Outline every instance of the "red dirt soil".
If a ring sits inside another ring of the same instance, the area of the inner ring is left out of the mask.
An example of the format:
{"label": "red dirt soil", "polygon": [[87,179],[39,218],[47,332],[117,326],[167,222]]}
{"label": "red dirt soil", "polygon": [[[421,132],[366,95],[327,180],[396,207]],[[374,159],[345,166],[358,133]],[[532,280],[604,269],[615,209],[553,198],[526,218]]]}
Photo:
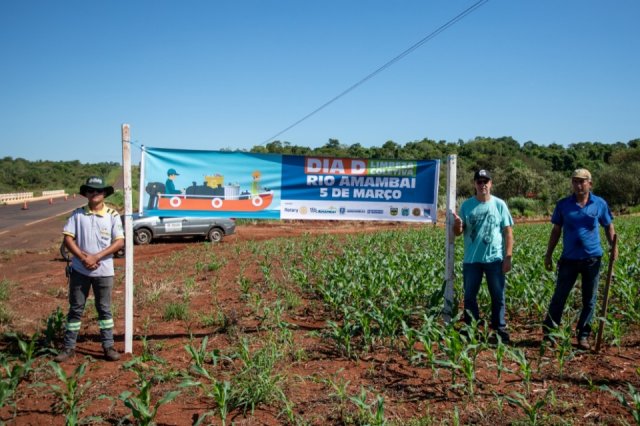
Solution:
{"label": "red dirt soil", "polygon": [[[361,387],[383,391],[385,395],[385,417],[401,425],[405,419],[422,416],[432,421],[419,424],[451,424],[456,406],[462,424],[504,424],[525,421],[521,410],[504,402],[500,404],[492,392],[507,394],[521,390],[522,381],[517,372],[506,372],[498,384],[492,351],[484,351],[478,360],[477,393],[473,400],[452,385],[449,372],[442,368],[437,375],[429,368],[412,365],[396,351],[379,346],[358,360],[347,359],[336,353],[332,341],[320,337],[327,318],[319,300],[303,300],[303,307],[285,315],[285,320],[296,327],[292,329],[296,346],[305,350],[306,356],[281,367],[285,377],[284,391],[293,404],[295,416],[315,425],[344,424],[356,410],[351,402],[340,404],[327,380],[346,382],[349,395],[359,394]],[[640,364],[640,337],[637,328],[629,334],[620,349],[605,347],[600,354],[581,352],[567,362],[564,379],[558,378],[553,358],[548,359],[532,382],[532,397],[541,399],[552,386],[556,401],[546,422],[550,424],[617,424],[634,421],[614,396],[594,389],[602,383],[617,385],[628,382],[640,387],[636,370]],[[11,283],[7,306],[14,316],[9,325],[0,326],[2,332],[12,331],[28,336],[44,327],[43,322],[58,306],[66,313],[67,306],[64,264],[58,252],[62,223],[57,219],[42,223],[38,232],[13,231],[3,236],[0,245],[0,278]],[[74,361],[63,365],[68,375],[88,357],[93,359],[83,380],[91,380],[92,384],[83,398],[90,403],[82,414],[102,416],[103,424],[115,424],[130,412],[116,397],[125,390],[135,391],[135,374],[122,367],[133,355],[124,355],[121,361],[110,363],[102,360],[97,323],[86,314]],[[198,347],[203,337],[209,336],[208,349],[224,349],[238,344],[238,337],[220,327],[203,327],[198,320],[166,322],[158,306],[148,304],[134,307],[134,355],[144,352],[140,336],[145,336],[150,347],[168,363],[162,369],[188,370],[191,360],[184,348],[192,334]],[[226,237],[222,243],[211,247],[216,256],[230,258],[244,243],[281,237],[308,238],[321,233],[342,234],[372,232],[424,225],[366,222],[287,222],[239,225],[236,235]],[[0,423],[23,425],[64,424],[65,418],[51,409],[55,399],[47,387],[32,387],[37,382],[57,383],[46,363],[51,357],[45,356],[36,362],[37,370],[17,389],[16,410],[7,406],[0,408]],[[211,312],[211,274],[196,274],[193,264],[183,261],[193,243],[186,241],[169,241],[135,248],[135,268],[145,273],[134,277],[135,285],[145,285],[160,279],[145,266],[172,262],[183,254],[182,267],[196,278],[197,290],[190,302],[191,312]],[[237,280],[238,268],[228,266],[217,271],[217,302],[240,335],[257,335],[260,321],[242,297]],[[176,400],[160,407],[156,421],[161,425],[191,425],[196,417],[216,407],[212,400],[184,388]],[[259,405],[253,414],[236,410],[229,414],[228,423],[247,425],[288,424],[279,406]],[[121,353],[124,349],[124,308],[123,259],[117,259],[117,283],[114,289],[114,315],[116,319],[116,346]],[[513,335],[516,345],[535,358],[540,337],[538,324],[520,326]],[[177,389],[178,378],[169,383],[156,383],[153,390],[153,402],[167,391]],[[9,340],[2,342],[3,350],[10,351]],[[109,395],[117,400],[98,399],[99,395]],[[207,420],[220,425],[219,417]]]}

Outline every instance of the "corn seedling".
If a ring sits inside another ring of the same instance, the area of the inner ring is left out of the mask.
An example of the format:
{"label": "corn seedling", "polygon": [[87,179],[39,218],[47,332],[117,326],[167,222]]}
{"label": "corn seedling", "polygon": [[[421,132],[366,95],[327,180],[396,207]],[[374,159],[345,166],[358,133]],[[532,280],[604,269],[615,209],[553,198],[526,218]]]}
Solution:
{"label": "corn seedling", "polygon": [[615,391],[606,386],[602,386],[602,389],[608,391],[617,398],[620,403],[630,412],[636,424],[636,425],[640,425],[640,393],[631,383],[627,383],[628,388],[628,392]]}
{"label": "corn seedling", "polygon": [[193,335],[190,335],[189,344],[185,345],[185,349],[191,357],[192,363],[192,367],[195,367],[199,369],[203,369],[206,356],[207,356],[207,350],[208,336],[205,336],[202,341],[199,348],[197,348],[192,345],[193,341]]}
{"label": "corn seedling", "polygon": [[123,364],[123,368],[131,368],[139,364],[147,364],[153,362],[163,365],[167,362],[162,358],[154,353],[154,351],[146,336],[141,336],[142,347],[142,351],[140,355],[134,357],[129,361]]}
{"label": "corn seedling", "polygon": [[48,316],[46,322],[46,327],[44,331],[44,344],[48,347],[54,347],[56,342],[62,340],[64,335],[65,327],[66,317],[61,308],[58,306],[55,311]]}
{"label": "corn seedling", "polygon": [[11,406],[16,409],[14,396],[18,386],[26,376],[31,366],[27,366],[19,361],[12,362],[7,358],[5,354],[0,354],[0,365],[3,371],[0,377],[0,408],[6,406]]}
{"label": "corn seedling", "polygon": [[330,385],[334,392],[330,394],[330,397],[336,398],[341,405],[347,401],[349,397],[348,394],[348,386],[350,382],[349,380],[344,380],[334,381],[330,379],[326,379],[321,382]]}
{"label": "corn seedling", "polygon": [[27,342],[22,336],[16,333],[11,332],[4,334],[5,337],[14,340],[19,350],[19,354],[20,359],[26,367],[30,366],[35,359],[36,354],[41,351],[38,351],[36,345],[40,337],[38,333],[34,333]]}
{"label": "corn seedling", "polygon": [[249,294],[253,284],[250,279],[240,274],[237,280],[240,287],[243,298],[247,299],[249,296]]}
{"label": "corn seedling", "polygon": [[50,362],[48,364],[53,370],[58,379],[62,382],[62,386],[55,384],[47,384],[57,399],[54,405],[54,411],[64,414],[67,426],[73,426],[92,421],[101,421],[101,419],[96,417],[92,417],[81,419],[80,416],[85,407],[92,401],[90,400],[82,401],[83,394],[90,388],[91,380],[81,384],[81,380],[85,373],[89,362],[85,362],[75,368],[72,374],[68,375],[58,363]]}
{"label": "corn seedling", "polygon": [[606,326],[605,330],[609,333],[607,333],[610,340],[609,343],[614,346],[620,349],[622,341],[622,338],[625,333],[626,329],[626,325],[620,318],[610,317],[606,322]]}
{"label": "corn seedling", "polygon": [[418,340],[418,332],[414,329],[408,326],[406,322],[402,319],[401,324],[405,341],[405,346],[407,351],[407,355],[410,360],[414,360],[416,353],[415,346]]}
{"label": "corn seedling", "polygon": [[212,272],[216,271],[223,267],[224,263],[218,259],[212,258],[207,265],[207,271]]}
{"label": "corn seedling", "polygon": [[452,421],[452,425],[455,426],[460,426],[461,422],[460,421],[460,416],[459,411],[457,406],[455,406],[454,409]]}
{"label": "corn seedling", "polygon": [[500,341],[497,345],[494,352],[494,356],[496,361],[497,373],[498,383],[502,382],[501,381],[502,372],[505,371],[504,362],[504,358],[507,351],[507,346]]}
{"label": "corn seedling", "polygon": [[443,336],[443,342],[440,343],[441,348],[447,358],[446,360],[438,360],[435,362],[450,369],[451,371],[453,387],[456,387],[457,370],[461,370],[460,357],[465,349],[465,344],[457,330],[455,330],[453,326],[449,326]]}
{"label": "corn seedling", "polygon": [[519,371],[524,383],[527,395],[531,394],[530,393],[532,374],[532,368],[531,364],[527,358],[525,352],[521,349],[517,349],[513,350],[510,350],[509,353],[511,357],[518,365]]}
{"label": "corn seedling", "polygon": [[216,411],[208,411],[199,417],[195,424],[202,424],[206,418],[215,415],[217,413],[220,417],[222,426],[226,426],[226,420],[230,410],[234,408],[233,394],[230,382],[228,381],[218,381],[206,372],[205,377],[211,382],[207,383],[203,383],[202,381],[195,381],[191,378],[185,379],[180,385],[180,387],[190,387],[195,386],[201,389],[201,390],[205,396],[214,400],[216,404]]}
{"label": "corn seedling", "polygon": [[538,424],[538,419],[541,409],[546,405],[549,392],[542,398],[537,400],[533,403],[529,402],[528,398],[521,394],[516,392],[515,392],[510,396],[505,396],[505,398],[509,403],[522,409],[528,419],[530,425],[534,426]]}
{"label": "corn seedling", "polygon": [[367,401],[367,392],[362,386],[358,395],[349,397],[349,400],[357,407],[357,414],[356,423],[363,425],[386,425],[386,420],[384,416],[384,399],[381,395],[377,395],[375,401],[370,404]]}
{"label": "corn seedling", "polygon": [[560,379],[562,378],[566,361],[572,357],[574,352],[571,341],[572,335],[570,324],[553,329],[549,336],[554,343],[555,343],[554,352],[558,366]]}
{"label": "corn seedling", "polygon": [[127,408],[129,408],[136,424],[144,426],[153,424],[159,407],[175,399],[180,393],[180,391],[171,391],[166,393],[152,405],[152,380],[146,377],[144,373],[136,369],[134,371],[138,374],[138,379],[136,383],[138,393],[134,395],[131,391],[125,391],[120,394],[119,398]]}
{"label": "corn seedling", "polygon": [[424,320],[422,326],[418,332],[418,340],[422,343],[428,365],[432,368],[433,372],[437,374],[436,363],[436,355],[434,349],[434,344],[439,341],[442,336],[441,330],[437,323],[436,316],[425,314],[423,318]]}

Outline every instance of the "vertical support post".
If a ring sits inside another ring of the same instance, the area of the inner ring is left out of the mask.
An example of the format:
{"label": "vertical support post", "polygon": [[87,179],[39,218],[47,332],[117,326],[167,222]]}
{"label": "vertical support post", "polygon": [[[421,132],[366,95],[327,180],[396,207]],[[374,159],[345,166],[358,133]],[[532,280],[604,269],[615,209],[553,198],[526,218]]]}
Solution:
{"label": "vertical support post", "polygon": [[603,336],[604,328],[606,321],[609,297],[610,289],[613,278],[615,257],[614,254],[617,249],[617,234],[614,235],[609,255],[609,260],[606,281],[600,317],[600,322],[596,337],[596,342],[594,351],[598,353],[601,346]]}
{"label": "vertical support post", "polygon": [[443,316],[446,323],[450,322],[452,317],[454,298],[454,283],[455,243],[455,236],[453,232],[454,220],[453,213],[456,207],[457,159],[457,155],[449,155],[447,163],[446,190],[446,203],[445,234],[446,238],[445,243],[446,244],[445,251],[445,284],[444,299]]}
{"label": "vertical support post", "polygon": [[145,152],[145,148],[143,144],[141,147],[141,155],[139,171],[140,172],[139,181],[139,205],[138,212],[141,217],[144,211],[144,204],[143,206],[144,198],[144,180]]}
{"label": "vertical support post", "polygon": [[125,221],[125,322],[125,353],[132,353],[133,329],[133,237],[132,214],[132,184],[131,173],[130,128],[129,124],[123,124],[121,129],[122,133],[122,145],[123,165],[124,187]]}

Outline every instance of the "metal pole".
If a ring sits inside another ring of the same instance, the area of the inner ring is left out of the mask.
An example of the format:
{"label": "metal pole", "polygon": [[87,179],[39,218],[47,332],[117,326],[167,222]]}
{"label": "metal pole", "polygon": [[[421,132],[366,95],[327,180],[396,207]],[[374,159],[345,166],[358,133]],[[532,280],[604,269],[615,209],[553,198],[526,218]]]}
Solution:
{"label": "metal pole", "polygon": [[443,316],[446,323],[450,322],[452,318],[454,299],[454,280],[455,244],[454,245],[455,237],[453,230],[454,223],[453,212],[455,211],[456,197],[457,155],[449,155],[447,163],[446,198],[446,205],[445,234],[446,238],[445,247],[445,284],[444,299]]}
{"label": "metal pole", "polygon": [[125,223],[125,353],[132,353],[133,327],[133,237],[132,214],[132,190],[131,167],[130,136],[130,126],[127,124],[122,124],[122,143],[123,163],[124,185]]}
{"label": "metal pole", "polygon": [[144,199],[144,182],[145,148],[143,144],[141,147],[141,157],[139,171],[140,172],[139,179],[139,205],[138,212],[141,217],[144,211],[144,207],[143,203]]}
{"label": "metal pole", "polygon": [[606,320],[607,311],[608,307],[608,302],[610,290],[610,286],[613,278],[614,255],[617,245],[617,234],[614,234],[613,240],[610,251],[609,258],[608,268],[605,287],[604,291],[603,302],[601,310],[600,318],[600,322],[597,334],[595,347],[594,351],[599,352],[601,346],[604,328]]}

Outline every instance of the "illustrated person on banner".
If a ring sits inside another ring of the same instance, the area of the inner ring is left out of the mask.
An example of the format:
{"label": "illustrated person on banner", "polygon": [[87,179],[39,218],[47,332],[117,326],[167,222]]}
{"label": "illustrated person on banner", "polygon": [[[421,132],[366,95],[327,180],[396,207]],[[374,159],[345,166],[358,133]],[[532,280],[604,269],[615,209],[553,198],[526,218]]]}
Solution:
{"label": "illustrated person on banner", "polygon": [[[568,296],[574,285],[578,276],[581,275],[581,285],[582,309],[576,325],[576,336],[579,349],[590,350],[589,338],[591,331],[591,322],[596,306],[598,285],[603,252],[600,240],[599,225],[603,227],[609,244],[613,244],[615,233],[612,215],[606,201],[592,193],[592,177],[587,169],[576,169],[571,176],[572,195],[557,201],[551,220],[552,228],[544,261],[545,268],[549,271],[553,270],[552,254],[562,234],[563,240],[563,247],[561,256],[557,264],[557,276],[555,290],[550,302],[549,309],[543,324],[544,337],[549,341],[552,329],[560,325],[563,312]],[[617,247],[612,256],[617,257]]]}
{"label": "illustrated person on banner", "polygon": [[168,194],[180,194],[183,192],[181,191],[176,189],[174,182],[175,178],[179,175],[175,169],[171,168],[166,172],[168,177],[165,183],[165,193]]}
{"label": "illustrated person on banner", "polygon": [[260,182],[261,176],[261,172],[257,170],[252,173],[251,194],[253,196],[257,196],[260,194],[261,190]]}
{"label": "illustrated person on banner", "polygon": [[464,292],[464,319],[467,324],[480,318],[477,297],[484,274],[491,299],[491,313],[490,326],[504,343],[510,343],[505,317],[505,274],[511,270],[512,264],[513,237],[512,230],[514,222],[506,204],[501,198],[491,195],[492,181],[489,171],[479,170],[474,175],[475,196],[464,201],[460,208],[459,215],[454,212],[454,234],[458,236],[464,234],[463,284]]}
{"label": "illustrated person on banner", "polygon": [[114,346],[113,328],[114,324],[111,308],[111,304],[114,275],[113,255],[124,246],[124,236],[121,218],[117,211],[105,205],[104,199],[114,193],[113,187],[106,185],[103,178],[92,175],[80,188],[80,194],[89,199],[86,206],[75,209],[67,221],[63,229],[64,243],[69,251],[73,255],[69,280],[69,308],[64,339],[64,348],[53,360],[57,362],[65,362],[75,355],[76,342],[81,326],[81,321],[89,292],[93,288],[101,341],[105,359],[109,361],[117,361],[120,357]]}

